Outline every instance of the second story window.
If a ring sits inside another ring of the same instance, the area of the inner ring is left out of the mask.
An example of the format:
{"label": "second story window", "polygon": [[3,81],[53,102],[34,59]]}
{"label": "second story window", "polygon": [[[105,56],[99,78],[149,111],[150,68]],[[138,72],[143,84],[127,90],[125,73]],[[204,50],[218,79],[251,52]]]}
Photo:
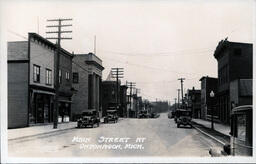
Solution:
{"label": "second story window", "polygon": [[52,71],[50,69],[46,69],[46,83],[47,85],[51,85],[52,83]]}
{"label": "second story window", "polygon": [[40,80],[40,66],[36,65],[33,65],[33,80],[34,82],[38,82],[39,84]]}
{"label": "second story window", "polygon": [[62,72],[63,71],[59,70],[59,84],[63,83],[62,82]]}
{"label": "second story window", "polygon": [[70,76],[69,72],[66,72],[66,80],[70,80]]}
{"label": "second story window", "polygon": [[78,83],[79,81],[79,76],[78,72],[73,72],[73,83]]}

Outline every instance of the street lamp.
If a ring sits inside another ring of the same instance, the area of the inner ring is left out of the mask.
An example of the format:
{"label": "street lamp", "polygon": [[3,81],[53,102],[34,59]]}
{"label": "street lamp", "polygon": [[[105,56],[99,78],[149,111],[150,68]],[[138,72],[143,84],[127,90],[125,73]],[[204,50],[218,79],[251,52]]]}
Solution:
{"label": "street lamp", "polygon": [[213,99],[215,95],[216,94],[212,91],[210,92],[211,102],[211,127],[212,131],[214,128],[213,115]]}

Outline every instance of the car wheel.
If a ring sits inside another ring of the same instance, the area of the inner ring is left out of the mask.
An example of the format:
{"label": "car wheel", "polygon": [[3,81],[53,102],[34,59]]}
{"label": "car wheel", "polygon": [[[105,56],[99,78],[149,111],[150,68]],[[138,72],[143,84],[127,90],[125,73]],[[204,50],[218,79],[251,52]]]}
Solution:
{"label": "car wheel", "polygon": [[177,124],[177,128],[181,127],[180,126],[180,124]]}
{"label": "car wheel", "polygon": [[99,127],[99,121],[97,124],[97,127]]}
{"label": "car wheel", "polygon": [[77,128],[81,128],[81,125],[79,124],[78,123]]}

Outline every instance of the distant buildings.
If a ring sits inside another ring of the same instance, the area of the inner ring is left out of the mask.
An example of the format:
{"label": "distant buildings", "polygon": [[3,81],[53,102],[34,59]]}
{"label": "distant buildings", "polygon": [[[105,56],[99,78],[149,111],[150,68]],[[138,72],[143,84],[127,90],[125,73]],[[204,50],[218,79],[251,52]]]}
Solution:
{"label": "distant buildings", "polygon": [[[231,98],[233,99],[232,101],[237,105],[246,104],[244,103],[238,103],[242,101],[235,100],[234,95],[230,95],[234,93],[240,95],[236,97],[246,96],[247,98],[250,97],[251,92],[247,88],[252,88],[250,80],[242,80],[245,79],[252,79],[252,65],[253,61],[252,54],[252,44],[234,42],[230,42],[226,40],[219,41],[219,43],[214,53],[214,56],[218,62],[218,91],[216,95],[217,97],[217,107],[219,111],[219,117],[221,122],[229,124],[230,122],[230,112],[232,108],[231,105]],[[236,92],[233,91],[234,87],[238,89]],[[244,95],[239,94],[241,89]],[[247,101],[248,104],[251,104],[250,101]]]}
{"label": "distant buildings", "polygon": [[[216,96],[212,98],[210,98],[210,93],[212,90],[215,94],[217,93],[217,89],[218,79],[216,78],[205,76],[204,76],[200,79],[201,83],[201,118],[206,120],[206,119],[210,118],[211,114],[211,110],[212,106],[210,105],[216,105],[217,101],[217,100]],[[213,113],[216,119],[219,119],[219,112],[217,108],[215,108],[215,112]]]}
{"label": "distant buildings", "polygon": [[[103,98],[102,96],[103,101],[102,104],[103,112],[103,116],[105,116],[109,107],[116,107],[117,96],[116,87],[118,87],[118,90],[120,90],[120,83],[118,83],[118,86],[116,86],[116,81],[103,81],[102,84],[102,94]],[[119,98],[118,104],[120,104],[120,100]],[[118,108],[118,113],[120,113],[119,109]]]}
{"label": "distant buildings", "polygon": [[192,117],[195,118],[201,118],[201,90],[196,89],[193,87],[192,89],[188,89],[187,92],[187,107],[191,109],[192,113]]}
{"label": "distant buildings", "polygon": [[103,112],[103,116],[105,116],[107,111],[109,107],[116,107],[117,96],[118,96],[118,103],[117,107],[118,116],[121,117],[126,117],[127,111],[127,94],[126,96],[127,90],[127,86],[123,85],[120,85],[120,81],[118,84],[118,93],[117,95],[116,89],[116,81],[103,81],[102,84],[102,100],[103,100],[102,104]]}

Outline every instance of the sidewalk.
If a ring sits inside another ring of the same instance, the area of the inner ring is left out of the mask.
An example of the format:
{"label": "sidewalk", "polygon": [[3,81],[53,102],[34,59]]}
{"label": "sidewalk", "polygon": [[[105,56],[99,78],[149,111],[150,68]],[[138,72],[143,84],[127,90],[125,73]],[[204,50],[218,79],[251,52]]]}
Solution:
{"label": "sidewalk", "polygon": [[26,127],[24,128],[12,129],[8,129],[8,140],[12,140],[25,137],[40,135],[42,134],[54,132],[63,130],[75,128],[77,124],[76,122],[70,122],[66,123],[59,123],[57,129],[53,129],[53,124],[42,125]]}
{"label": "sidewalk", "polygon": [[[230,134],[229,135],[230,130],[230,126],[228,125],[226,125],[214,122],[214,130],[219,132],[225,135],[229,136]],[[192,122],[194,122],[198,124],[205,126],[203,127],[211,128],[211,121],[204,120],[200,119],[192,119]]]}
{"label": "sidewalk", "polygon": [[[22,128],[12,129],[8,129],[8,140],[14,140],[16,139],[29,137],[34,136],[51,133],[58,131],[66,130],[69,129],[76,128],[77,124],[77,122],[69,122],[65,123],[59,123],[57,129],[53,129],[53,123],[45,125],[38,125]],[[104,122],[104,118],[100,118],[100,122],[102,123]],[[119,121],[125,119],[123,118],[119,118]]]}

